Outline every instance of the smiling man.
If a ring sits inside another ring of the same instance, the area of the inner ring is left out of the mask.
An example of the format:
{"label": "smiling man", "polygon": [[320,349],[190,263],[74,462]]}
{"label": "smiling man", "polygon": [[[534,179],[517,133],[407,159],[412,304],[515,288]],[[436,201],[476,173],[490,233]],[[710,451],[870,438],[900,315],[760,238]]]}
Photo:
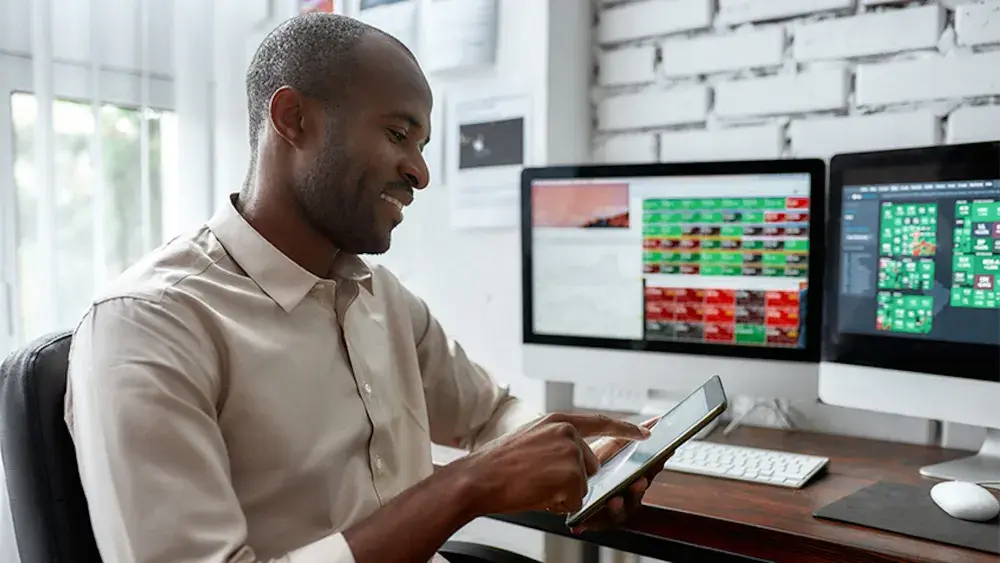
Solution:
{"label": "smiling man", "polygon": [[[527,510],[572,511],[580,506],[588,476],[626,439],[642,439],[647,433],[633,425],[596,416],[560,414],[541,417],[511,395],[449,339],[425,305],[384,268],[371,268],[357,255],[385,252],[406,208],[429,182],[421,151],[430,136],[431,91],[413,56],[398,41],[357,21],[327,13],[290,19],[263,41],[247,74],[252,162],[245,185],[204,227],[167,243],[130,269],[88,310],[73,336],[65,416],[73,437],[96,539],[105,560],[121,563],[251,562],[262,561],[369,563],[427,561],[456,530],[480,515]],[[647,481],[639,481],[627,499],[614,499],[591,524],[620,523],[641,497]],[[471,454],[436,472],[431,465],[430,443],[465,446]],[[583,438],[598,435],[619,437],[595,455]]]}

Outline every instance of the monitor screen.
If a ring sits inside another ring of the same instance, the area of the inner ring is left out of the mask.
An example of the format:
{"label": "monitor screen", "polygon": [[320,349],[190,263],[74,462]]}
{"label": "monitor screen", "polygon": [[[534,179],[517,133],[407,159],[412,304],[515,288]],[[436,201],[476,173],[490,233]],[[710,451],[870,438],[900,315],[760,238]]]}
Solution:
{"label": "monitor screen", "polygon": [[845,186],[842,193],[841,275],[838,326],[840,331],[979,344],[993,344],[1000,341],[1000,325],[996,322],[1000,307],[1000,178],[981,178],[964,181],[899,183]]}
{"label": "monitor screen", "polygon": [[816,236],[822,234],[822,201],[816,201],[814,174],[793,167],[792,171],[689,173],[669,167],[638,174],[634,167],[602,167],[603,174],[530,175],[527,180],[528,225],[525,255],[528,259],[526,339],[531,342],[605,346],[615,345],[654,350],[756,356],[761,351],[806,351],[807,345],[808,294],[813,275]]}
{"label": "monitor screen", "polygon": [[1000,172],[997,153],[990,143],[838,156],[831,163],[829,250],[824,321],[827,328],[823,355],[832,361],[926,373],[997,380],[1000,337]]}

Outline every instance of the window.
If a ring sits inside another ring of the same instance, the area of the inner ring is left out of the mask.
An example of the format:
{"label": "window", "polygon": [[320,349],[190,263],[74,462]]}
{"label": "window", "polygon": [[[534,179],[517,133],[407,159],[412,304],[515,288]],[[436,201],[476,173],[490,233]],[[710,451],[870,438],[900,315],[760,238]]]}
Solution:
{"label": "window", "polygon": [[[16,234],[14,245],[16,331],[24,341],[51,331],[72,329],[102,286],[162,241],[162,206],[165,189],[164,161],[174,162],[175,116],[170,112],[146,110],[148,148],[148,189],[143,189],[143,115],[141,109],[110,104],[101,105],[96,119],[90,104],[60,98],[53,102],[54,154],[54,187],[47,191],[35,177],[34,144],[37,102],[33,94],[14,92],[10,98],[13,133],[13,168],[16,208]],[[96,134],[100,136],[100,166],[96,166],[90,139]],[[97,174],[101,174],[102,182],[94,182]]]}

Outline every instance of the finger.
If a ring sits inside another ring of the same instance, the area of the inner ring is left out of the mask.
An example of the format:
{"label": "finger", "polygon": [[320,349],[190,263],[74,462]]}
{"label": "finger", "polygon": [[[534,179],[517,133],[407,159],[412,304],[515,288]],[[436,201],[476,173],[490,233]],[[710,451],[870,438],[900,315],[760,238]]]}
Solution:
{"label": "finger", "polygon": [[641,496],[647,490],[649,485],[649,481],[644,477],[640,477],[638,480],[629,487],[629,491],[634,495],[638,495]]}
{"label": "finger", "polygon": [[602,438],[591,447],[600,462],[605,462],[610,459],[632,442],[631,440],[606,438]]}
{"label": "finger", "polygon": [[650,433],[649,429],[624,421],[614,419],[605,415],[571,414],[565,414],[563,420],[573,425],[583,437],[607,436],[632,440],[644,440],[649,437]]}
{"label": "finger", "polygon": [[662,419],[664,415],[661,415],[648,419],[639,425],[645,428],[650,429],[658,423]]}
{"label": "finger", "polygon": [[622,523],[625,519],[626,514],[625,507],[626,503],[624,498],[620,497],[614,497],[607,505],[607,509],[610,520],[617,524]]}
{"label": "finger", "polygon": [[664,469],[665,461],[652,466],[643,477],[649,482],[647,483],[652,483],[655,479]]}
{"label": "finger", "polygon": [[601,462],[593,450],[584,443],[581,449],[583,457],[585,471],[588,477],[594,475],[598,470],[600,468]]}

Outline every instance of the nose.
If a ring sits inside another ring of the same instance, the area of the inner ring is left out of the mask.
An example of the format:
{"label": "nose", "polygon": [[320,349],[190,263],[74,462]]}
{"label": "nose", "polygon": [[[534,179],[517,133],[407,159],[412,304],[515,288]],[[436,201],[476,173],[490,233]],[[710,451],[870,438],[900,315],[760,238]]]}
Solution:
{"label": "nose", "polygon": [[399,172],[401,177],[414,189],[420,190],[426,188],[429,182],[429,171],[425,162],[422,156],[418,154],[416,156],[405,158],[401,163]]}

